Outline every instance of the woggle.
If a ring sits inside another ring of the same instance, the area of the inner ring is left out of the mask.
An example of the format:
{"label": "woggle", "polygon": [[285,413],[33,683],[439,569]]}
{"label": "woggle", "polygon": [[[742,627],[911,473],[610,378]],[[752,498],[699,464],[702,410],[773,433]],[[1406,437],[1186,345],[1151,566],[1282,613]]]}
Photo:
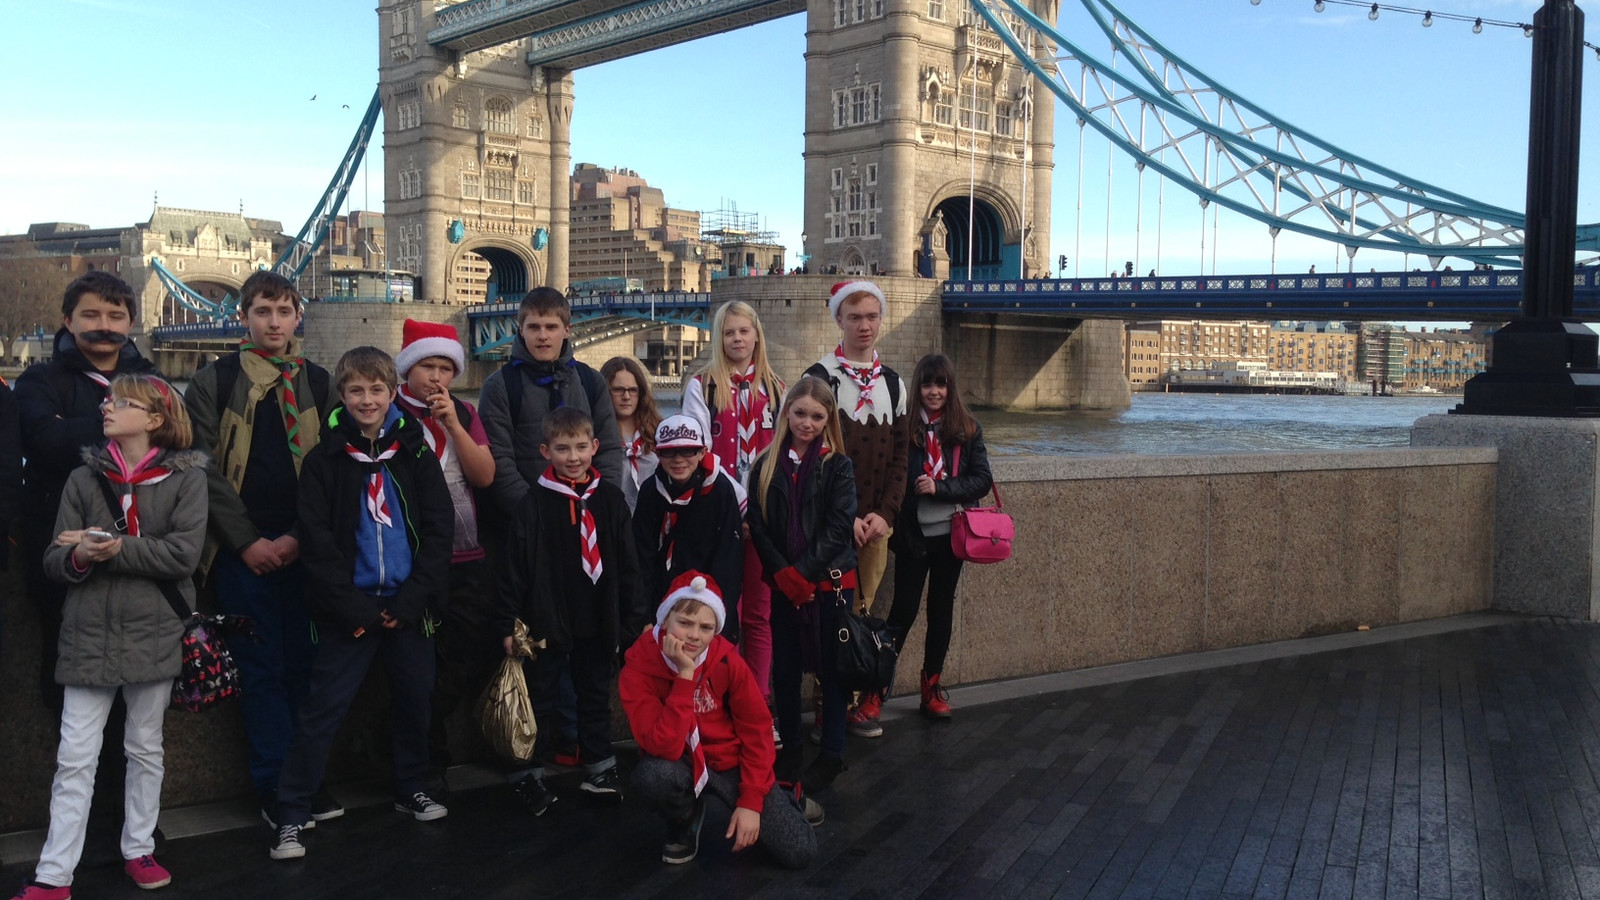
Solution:
{"label": "woggle", "polygon": [[107,343],[121,345],[128,341],[128,335],[123,333],[109,330],[91,330],[78,333],[77,338],[81,341],[88,343]]}

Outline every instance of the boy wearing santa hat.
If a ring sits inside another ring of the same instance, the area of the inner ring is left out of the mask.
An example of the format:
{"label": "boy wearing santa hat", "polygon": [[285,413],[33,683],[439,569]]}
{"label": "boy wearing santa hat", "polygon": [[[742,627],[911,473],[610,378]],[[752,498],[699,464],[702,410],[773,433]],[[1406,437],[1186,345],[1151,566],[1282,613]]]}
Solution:
{"label": "boy wearing santa hat", "polygon": [[450,572],[450,595],[443,622],[435,634],[436,670],[429,740],[430,759],[439,779],[450,762],[445,721],[465,697],[474,697],[501,657],[492,600],[493,584],[484,546],[480,540],[478,509],[474,491],[488,488],[494,481],[495,465],[487,436],[475,406],[449,393],[452,381],[465,369],[465,355],[456,329],[448,324],[423,322],[407,318],[403,324],[403,346],[394,358],[400,382],[396,399],[399,406],[423,426],[423,438],[442,469],[454,509],[454,534]]}
{"label": "boy wearing santa hat", "polygon": [[669,837],[663,848],[663,862],[683,864],[695,858],[708,795],[734,809],[724,838],[733,839],[735,853],[760,842],[782,866],[805,869],[816,856],[817,840],[813,827],[824,819],[821,807],[808,797],[798,802],[796,788],[775,783],[771,719],[760,687],[732,644],[720,635],[727,615],[718,586],[699,572],[689,570],[675,581],[656,612],[656,626],[647,628],[627,652],[618,692],[641,755],[631,781],[640,798],[660,810],[669,823]]}

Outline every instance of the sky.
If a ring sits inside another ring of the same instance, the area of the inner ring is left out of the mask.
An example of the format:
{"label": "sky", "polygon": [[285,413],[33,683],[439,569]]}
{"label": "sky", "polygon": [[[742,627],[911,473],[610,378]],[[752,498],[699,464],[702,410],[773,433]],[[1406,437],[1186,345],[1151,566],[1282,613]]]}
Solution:
{"label": "sky", "polygon": [[[245,212],[297,230],[327,185],[375,88],[380,37],[372,0],[6,0],[9,43],[0,64],[12,88],[0,93],[0,233],[20,233],[32,222],[69,221],[107,228],[147,220],[153,205]],[[1320,15],[1302,0],[1120,0],[1122,11],[1212,78],[1306,131],[1400,172],[1491,204],[1521,210],[1525,202],[1530,46],[1521,31],[1441,21],[1423,29],[1417,17],[1387,11],[1371,22],[1363,9],[1331,5]],[[802,223],[803,15],[577,71],[572,160],[635,169],[679,208],[755,212],[797,254]],[[1352,265],[1336,245],[1283,233],[1274,243],[1264,225],[1231,213],[1204,218],[1195,197],[1147,172],[1142,176],[1091,129],[1082,138],[1073,114],[1058,106],[1050,252],[1072,257],[1070,274],[1097,275],[1136,259],[1138,271],[1252,273]],[[1600,222],[1600,113],[1600,62],[1590,50],[1583,68],[1590,81],[1583,112],[1586,167],[1580,171],[1579,222]],[[1442,0],[1438,11],[1516,21],[1531,20],[1540,0]],[[351,208],[382,209],[381,148],[376,147],[351,193]],[[1061,30],[1093,48],[1105,45],[1076,0],[1062,0]],[[1424,259],[1362,250],[1353,263],[1358,270],[1426,266]],[[1600,24],[1590,23],[1586,38],[1600,44]]]}

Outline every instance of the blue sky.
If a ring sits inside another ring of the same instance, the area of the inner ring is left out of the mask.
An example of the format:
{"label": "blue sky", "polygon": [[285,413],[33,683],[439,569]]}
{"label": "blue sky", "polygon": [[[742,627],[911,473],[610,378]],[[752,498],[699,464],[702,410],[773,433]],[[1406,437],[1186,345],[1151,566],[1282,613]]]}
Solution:
{"label": "blue sky", "polygon": [[[157,193],[163,206],[237,210],[297,229],[330,178],[374,87],[380,34],[371,0],[55,0],[6,4],[11,42],[0,62],[12,88],[0,94],[0,233],[16,233],[32,222],[62,220],[112,227],[146,219]],[[1416,17],[1386,12],[1374,23],[1359,9],[1331,5],[1320,15],[1302,0],[1121,0],[1122,9],[1197,67],[1295,125],[1380,163],[1483,201],[1523,208],[1530,42],[1518,32],[1442,21],[1424,30]],[[573,160],[637,169],[677,207],[711,210],[727,202],[756,213],[797,253],[801,228],[803,17],[792,18],[577,72]],[[1170,183],[1158,217],[1154,173],[1145,175],[1142,217],[1132,163],[1117,158],[1107,180],[1107,142],[1091,133],[1084,141],[1081,234],[1078,226],[1078,130],[1073,116],[1059,109],[1050,253],[1074,255],[1086,276],[1137,257],[1141,271],[1154,266],[1159,216],[1162,271],[1199,271],[1201,215],[1195,199]],[[1274,251],[1265,226],[1226,213],[1214,227],[1207,217],[1205,267],[1225,272],[1266,272]],[[1600,60],[1586,56],[1585,141],[1579,220],[1600,219]],[[1276,244],[1278,271],[1331,270],[1341,253],[1330,244],[1284,236]],[[1539,0],[1441,0],[1440,11],[1511,20],[1531,19]],[[382,182],[375,153],[371,178],[356,179],[353,207],[381,208]],[[1062,29],[1073,35],[1091,34],[1076,0],[1063,0]],[[1362,251],[1355,267],[1399,268],[1401,258]],[[1600,25],[1589,24],[1589,40],[1600,44]]]}

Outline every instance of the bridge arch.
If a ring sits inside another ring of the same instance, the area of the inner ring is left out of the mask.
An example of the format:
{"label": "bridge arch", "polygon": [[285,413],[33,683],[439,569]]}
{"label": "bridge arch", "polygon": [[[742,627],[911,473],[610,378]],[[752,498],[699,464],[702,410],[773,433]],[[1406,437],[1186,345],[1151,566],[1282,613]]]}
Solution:
{"label": "bridge arch", "polygon": [[[210,301],[220,304],[229,296],[237,297],[242,287],[243,279],[220,273],[198,273],[182,279],[183,284]],[[163,289],[162,315],[159,323],[165,325],[191,324],[207,321]]]}
{"label": "bridge arch", "polygon": [[448,284],[449,302],[461,304],[491,303],[518,298],[530,288],[544,283],[543,275],[536,257],[516,241],[497,237],[482,237],[462,243],[452,258]]}
{"label": "bridge arch", "polygon": [[945,248],[950,264],[950,279],[959,281],[1000,278],[1005,270],[1015,271],[1020,247],[1015,239],[1008,240],[1015,232],[1007,226],[1004,214],[989,197],[974,196],[970,202],[967,195],[949,196],[937,204],[931,213],[942,216],[945,234]]}

